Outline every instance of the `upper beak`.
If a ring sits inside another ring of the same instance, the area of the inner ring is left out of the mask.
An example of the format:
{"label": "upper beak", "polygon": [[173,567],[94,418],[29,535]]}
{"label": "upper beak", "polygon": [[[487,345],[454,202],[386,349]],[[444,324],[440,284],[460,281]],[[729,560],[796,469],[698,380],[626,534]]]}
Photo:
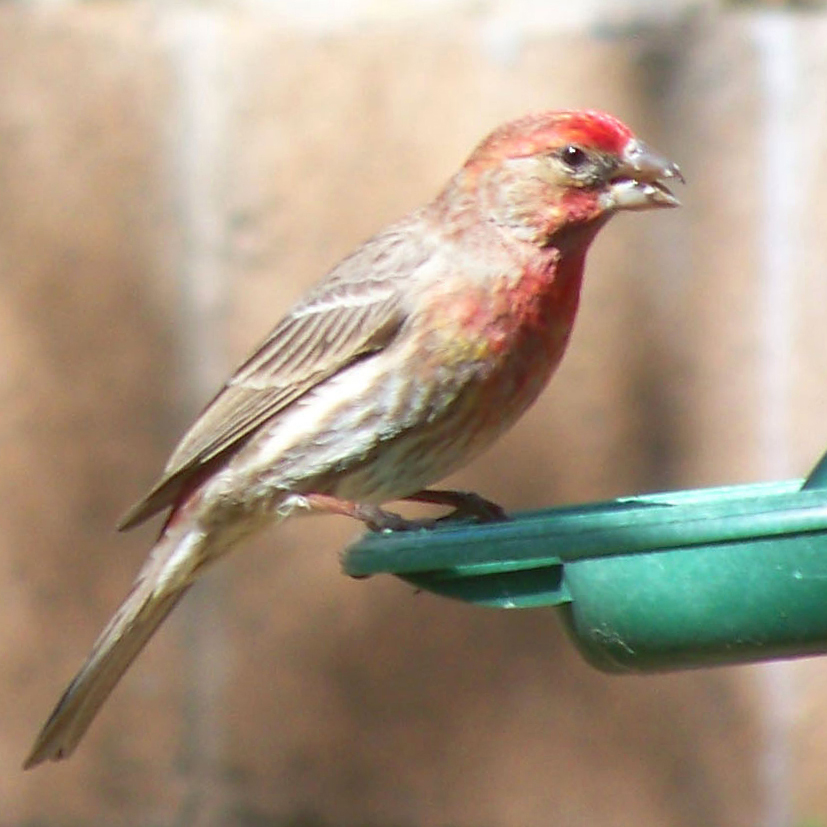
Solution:
{"label": "upper beak", "polygon": [[632,139],[627,144],[621,157],[621,163],[615,170],[604,197],[604,205],[607,209],[620,210],[639,210],[663,207],[680,207],[680,202],[663,182],[663,179],[675,179],[685,184],[684,178],[678,166],[663,157],[636,139]]}

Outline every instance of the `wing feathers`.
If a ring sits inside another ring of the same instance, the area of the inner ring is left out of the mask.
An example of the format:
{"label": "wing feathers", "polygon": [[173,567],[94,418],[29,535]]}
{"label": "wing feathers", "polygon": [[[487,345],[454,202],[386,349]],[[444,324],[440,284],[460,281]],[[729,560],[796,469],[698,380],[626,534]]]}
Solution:
{"label": "wing feathers", "polygon": [[178,445],[153,489],[123,517],[118,528],[127,529],[174,503],[184,489],[206,471],[205,464],[239,449],[264,422],[272,419],[315,386],[357,359],[386,347],[407,318],[402,299],[405,286],[431,259],[438,240],[430,231],[423,230],[424,212],[417,212],[372,239],[343,261],[277,325],[265,341],[242,365],[208,405]]}
{"label": "wing feathers", "polygon": [[254,354],[235,374],[206,408],[171,456],[162,477],[148,495],[122,518],[118,527],[123,530],[133,526],[173,503],[186,483],[203,465],[221,454],[236,449],[266,421],[279,413],[314,386],[358,358],[384,348],[405,319],[396,296],[385,290],[373,292],[374,302],[345,301],[337,304],[333,299],[315,303],[316,312],[311,315],[306,307],[300,307],[301,314],[288,316]]}

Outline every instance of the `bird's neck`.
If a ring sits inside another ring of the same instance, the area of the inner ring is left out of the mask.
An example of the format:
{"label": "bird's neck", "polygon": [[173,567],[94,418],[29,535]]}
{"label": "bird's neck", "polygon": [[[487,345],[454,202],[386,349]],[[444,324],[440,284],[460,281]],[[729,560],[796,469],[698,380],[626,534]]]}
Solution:
{"label": "bird's neck", "polygon": [[578,308],[583,276],[587,246],[577,246],[573,244],[561,246],[551,245],[535,249],[525,260],[519,271],[520,275],[510,288],[511,299],[515,307],[524,308],[525,317],[520,321],[529,328],[534,327],[555,338],[562,333],[566,340]]}
{"label": "bird's neck", "polygon": [[429,210],[436,218],[440,226],[461,235],[482,226],[499,228],[504,238],[518,245],[525,244],[535,248],[555,248],[566,254],[571,250],[585,251],[612,214],[602,209],[594,192],[589,190],[580,190],[551,193],[542,181],[512,180],[508,178],[471,176],[464,169],[451,181],[430,206]]}

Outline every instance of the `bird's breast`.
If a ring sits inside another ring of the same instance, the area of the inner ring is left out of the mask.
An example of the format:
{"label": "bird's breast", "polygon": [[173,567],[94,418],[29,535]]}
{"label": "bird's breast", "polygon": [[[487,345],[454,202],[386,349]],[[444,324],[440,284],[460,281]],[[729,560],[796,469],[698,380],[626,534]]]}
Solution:
{"label": "bird's breast", "polygon": [[470,284],[435,297],[419,326],[424,330],[421,369],[426,372],[436,369],[449,376],[452,370],[460,383],[465,380],[484,385],[488,393],[519,404],[524,390],[535,390],[539,378],[542,385],[557,365],[565,350],[576,315],[582,278],[582,258],[569,260],[550,257],[537,264],[523,267],[517,274],[509,273],[484,284]]}
{"label": "bird's breast", "polygon": [[319,385],[275,421],[237,458],[236,465],[250,457],[249,473],[261,481],[262,492],[312,490],[363,502],[387,502],[430,485],[467,463],[505,432],[538,396],[564,353],[576,309],[579,285],[550,280],[542,273],[527,273],[521,280],[501,280],[488,290],[469,289],[433,297],[425,312],[418,313],[390,347],[349,367]]}

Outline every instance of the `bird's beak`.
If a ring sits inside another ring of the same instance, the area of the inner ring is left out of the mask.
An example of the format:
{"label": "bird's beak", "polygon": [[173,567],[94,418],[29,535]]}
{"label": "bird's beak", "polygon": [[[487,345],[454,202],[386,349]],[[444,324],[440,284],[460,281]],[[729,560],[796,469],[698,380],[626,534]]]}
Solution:
{"label": "bird's beak", "polygon": [[609,210],[642,210],[655,208],[680,206],[680,202],[663,182],[663,179],[673,179],[685,183],[683,176],[678,166],[658,154],[638,140],[632,139],[627,144],[621,156],[621,163],[614,171],[608,187],[604,194],[604,207]]}

